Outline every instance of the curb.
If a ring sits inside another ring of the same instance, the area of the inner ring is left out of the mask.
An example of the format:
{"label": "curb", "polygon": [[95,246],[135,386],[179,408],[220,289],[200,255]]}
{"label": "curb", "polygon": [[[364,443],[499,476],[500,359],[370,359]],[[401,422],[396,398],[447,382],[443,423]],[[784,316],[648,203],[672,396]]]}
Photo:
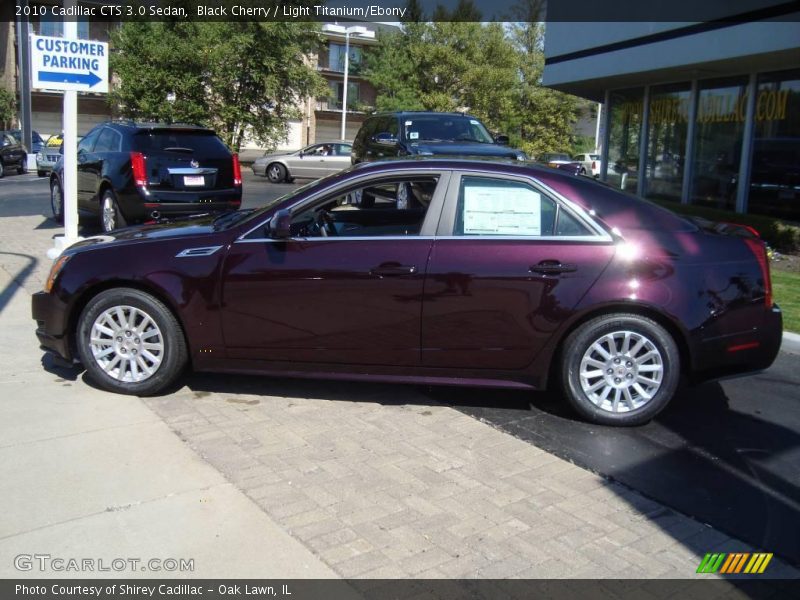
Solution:
{"label": "curb", "polygon": [[781,351],[800,355],[800,334],[789,332],[783,332],[783,337],[782,344],[780,348]]}

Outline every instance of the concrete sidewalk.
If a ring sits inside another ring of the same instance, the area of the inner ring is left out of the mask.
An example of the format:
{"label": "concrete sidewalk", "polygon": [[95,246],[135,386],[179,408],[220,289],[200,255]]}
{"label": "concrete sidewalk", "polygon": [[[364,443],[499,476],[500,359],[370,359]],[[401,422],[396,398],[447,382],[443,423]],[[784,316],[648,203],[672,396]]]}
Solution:
{"label": "concrete sidewalk", "polygon": [[[334,571],[276,524],[265,512],[184,444],[139,398],[105,394],[78,380],[73,382],[43,368],[30,317],[30,296],[0,268],[0,284],[4,305],[0,314],[1,345],[0,352],[0,480],[3,492],[0,501],[0,578],[104,576],[179,577],[273,577],[322,578],[337,577]],[[108,567],[114,559],[194,559],[193,572],[126,571],[101,573],[16,571],[13,558],[21,554],[48,554],[53,557],[102,560]]]}

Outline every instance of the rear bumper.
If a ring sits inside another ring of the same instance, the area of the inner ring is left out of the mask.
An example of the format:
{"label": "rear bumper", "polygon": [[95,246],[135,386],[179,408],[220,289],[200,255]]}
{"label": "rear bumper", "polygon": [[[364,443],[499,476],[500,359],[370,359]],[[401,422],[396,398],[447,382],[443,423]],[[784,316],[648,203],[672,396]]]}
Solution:
{"label": "rear bumper", "polygon": [[120,199],[123,212],[129,222],[140,222],[163,216],[183,216],[208,212],[219,212],[237,209],[241,206],[241,200],[242,192],[241,188],[229,188],[231,189],[200,191],[188,193],[184,192],[172,192],[149,190],[147,194],[138,191],[133,195]]}
{"label": "rear bumper", "polygon": [[697,351],[698,360],[693,378],[696,382],[751,373],[769,368],[775,360],[780,350],[783,332],[782,323],[782,312],[777,304],[765,311],[760,326],[749,331],[707,340],[701,343]]}
{"label": "rear bumper", "polygon": [[32,316],[37,324],[36,335],[42,348],[55,354],[66,361],[72,361],[73,357],[71,352],[69,336],[67,334],[67,308],[55,295],[40,291],[32,295]]}

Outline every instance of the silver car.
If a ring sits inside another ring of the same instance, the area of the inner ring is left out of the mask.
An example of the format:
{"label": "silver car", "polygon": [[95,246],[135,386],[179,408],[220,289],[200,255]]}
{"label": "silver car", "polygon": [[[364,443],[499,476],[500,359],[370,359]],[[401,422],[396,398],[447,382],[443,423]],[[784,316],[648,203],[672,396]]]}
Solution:
{"label": "silver car", "polygon": [[335,173],[350,166],[352,144],[348,142],[325,142],[311,145],[296,151],[269,153],[257,159],[251,166],[254,174],[265,176],[273,183],[289,182],[296,178],[308,178],[315,179]]}

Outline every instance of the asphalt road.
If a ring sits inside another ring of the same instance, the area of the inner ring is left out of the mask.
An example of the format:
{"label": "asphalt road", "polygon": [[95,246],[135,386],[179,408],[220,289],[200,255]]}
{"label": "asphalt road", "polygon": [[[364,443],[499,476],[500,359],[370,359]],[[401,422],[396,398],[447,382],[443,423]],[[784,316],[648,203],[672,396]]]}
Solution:
{"label": "asphalt road", "polygon": [[[655,500],[769,552],[774,552],[800,565],[800,356],[782,352],[772,368],[758,375],[682,389],[668,409],[647,426],[625,429],[606,428],[579,422],[564,406],[556,394],[441,388],[423,390],[431,402],[446,404],[570,461],[622,483]],[[33,175],[0,178],[0,216],[50,214],[48,182]],[[245,169],[243,207],[257,207],[293,189],[297,184],[274,185]],[[82,224],[83,235],[97,233],[97,224]]]}

